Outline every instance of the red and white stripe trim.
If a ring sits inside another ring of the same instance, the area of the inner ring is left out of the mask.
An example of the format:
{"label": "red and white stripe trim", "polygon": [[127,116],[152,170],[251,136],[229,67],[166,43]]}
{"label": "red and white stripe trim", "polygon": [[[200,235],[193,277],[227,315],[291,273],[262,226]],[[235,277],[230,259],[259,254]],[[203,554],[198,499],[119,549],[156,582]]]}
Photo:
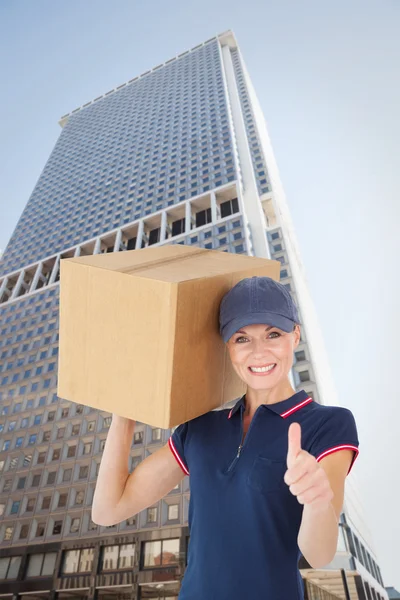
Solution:
{"label": "red and white stripe trim", "polygon": [[[285,412],[280,414],[281,417],[286,418],[301,408],[313,401],[314,400],[310,397],[309,397],[304,400]],[[231,418],[234,407],[229,411],[228,418],[229,420]]]}
{"label": "red and white stripe trim", "polygon": [[309,397],[304,400],[290,409],[280,414],[281,417],[286,418],[304,406],[308,404],[313,401],[311,397]]}
{"label": "red and white stripe trim", "polygon": [[342,445],[336,446],[329,449],[323,452],[317,457],[316,458],[317,462],[318,462],[325,457],[331,454],[341,450],[353,450],[355,453],[351,464],[349,468],[348,473],[349,474],[359,453],[359,451],[358,447],[350,444],[344,444]]}
{"label": "red and white stripe trim", "polygon": [[189,472],[181,458],[173,442],[172,437],[170,437],[168,441],[169,445],[170,448],[175,458],[183,471],[186,475],[189,475]]}

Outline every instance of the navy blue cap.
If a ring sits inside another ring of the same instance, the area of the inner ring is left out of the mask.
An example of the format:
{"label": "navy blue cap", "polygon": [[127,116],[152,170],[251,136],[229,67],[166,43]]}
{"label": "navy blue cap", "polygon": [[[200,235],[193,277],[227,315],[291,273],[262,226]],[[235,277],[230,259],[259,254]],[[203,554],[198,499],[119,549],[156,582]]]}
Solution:
{"label": "navy blue cap", "polygon": [[243,327],[252,324],[264,324],[276,327],[286,332],[292,332],[295,324],[300,324],[297,309],[289,292],[282,284],[268,277],[260,277],[254,276],[240,281],[226,293],[221,302],[219,315],[220,333],[224,342],[228,341],[233,334]]}

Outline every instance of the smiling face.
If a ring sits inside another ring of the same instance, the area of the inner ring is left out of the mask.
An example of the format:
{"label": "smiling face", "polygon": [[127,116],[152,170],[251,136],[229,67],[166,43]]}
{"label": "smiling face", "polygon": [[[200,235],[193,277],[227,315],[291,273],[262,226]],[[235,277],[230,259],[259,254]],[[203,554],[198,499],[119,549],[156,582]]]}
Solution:
{"label": "smiling face", "polygon": [[242,380],[253,390],[264,390],[281,387],[287,384],[289,372],[293,363],[293,354],[300,341],[300,328],[297,324],[293,332],[288,333],[276,327],[272,327],[262,324],[257,324],[244,327],[234,334],[227,342],[227,346],[234,369]]}

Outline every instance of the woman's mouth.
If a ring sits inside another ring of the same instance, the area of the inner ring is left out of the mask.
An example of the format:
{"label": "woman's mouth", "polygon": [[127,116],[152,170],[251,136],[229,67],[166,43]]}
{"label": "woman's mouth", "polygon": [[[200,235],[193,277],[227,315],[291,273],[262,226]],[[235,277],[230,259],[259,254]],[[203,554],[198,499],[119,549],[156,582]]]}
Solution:
{"label": "woman's mouth", "polygon": [[249,371],[254,375],[259,376],[263,376],[270,375],[274,370],[276,366],[276,364],[269,364],[271,365],[263,366],[259,367],[253,366],[248,367]]}

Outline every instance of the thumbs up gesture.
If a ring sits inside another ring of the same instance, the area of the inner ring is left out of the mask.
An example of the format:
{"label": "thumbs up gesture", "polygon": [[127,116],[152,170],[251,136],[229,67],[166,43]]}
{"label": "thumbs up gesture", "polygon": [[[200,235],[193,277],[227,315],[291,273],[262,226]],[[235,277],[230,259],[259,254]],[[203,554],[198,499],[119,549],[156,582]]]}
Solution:
{"label": "thumbs up gesture", "polygon": [[331,502],[334,496],[328,477],[325,471],[311,454],[301,448],[301,427],[299,423],[292,423],[289,428],[288,433],[288,437],[287,470],[284,476],[284,481],[289,487],[291,493],[296,496],[299,503],[305,505],[311,505],[315,510],[325,509]]}

